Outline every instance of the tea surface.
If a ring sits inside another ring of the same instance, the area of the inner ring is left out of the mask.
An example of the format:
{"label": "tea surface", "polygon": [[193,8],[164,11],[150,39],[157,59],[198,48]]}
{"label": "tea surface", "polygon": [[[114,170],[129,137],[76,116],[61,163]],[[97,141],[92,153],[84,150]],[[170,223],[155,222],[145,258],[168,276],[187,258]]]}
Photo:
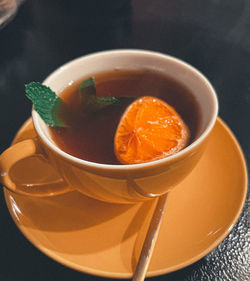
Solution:
{"label": "tea surface", "polygon": [[[83,77],[80,81],[75,83],[64,90],[60,95],[73,113],[71,117],[72,126],[64,128],[51,127],[50,129],[52,138],[57,145],[64,151],[78,158],[93,162],[107,164],[120,164],[117,160],[114,153],[114,137],[116,129],[120,119],[128,104],[123,104],[111,106],[93,115],[84,120],[80,118],[79,97],[77,90],[79,83],[87,77]],[[189,128],[191,133],[190,142],[194,140],[199,127],[200,113],[198,104],[190,91],[183,85],[169,77],[156,71],[148,70],[119,70],[121,69],[94,74],[93,76],[96,82],[97,96],[131,97],[150,96],[155,96],[165,101],[175,108]]]}

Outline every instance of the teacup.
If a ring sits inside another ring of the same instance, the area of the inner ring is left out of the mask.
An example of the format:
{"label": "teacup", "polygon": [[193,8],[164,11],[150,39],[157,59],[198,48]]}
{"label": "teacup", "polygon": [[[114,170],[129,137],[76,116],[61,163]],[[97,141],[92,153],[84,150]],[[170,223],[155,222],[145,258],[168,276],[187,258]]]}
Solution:
{"label": "teacup", "polygon": [[[132,203],[159,196],[168,192],[186,177],[192,170],[198,162],[203,152],[209,136],[216,121],[218,110],[218,103],[215,91],[207,79],[195,68],[180,60],[164,54],[141,50],[111,50],[84,56],[67,63],[55,71],[43,82],[57,93],[59,93],[71,83],[91,74],[111,70],[115,68],[128,69],[141,69],[146,68],[158,70],[180,82],[191,91],[198,103],[201,113],[200,127],[197,138],[188,146],[179,152],[166,158],[146,163],[129,165],[114,165],[95,163],[79,159],[64,152],[53,142],[47,126],[33,108],[32,112],[33,123],[38,138],[25,140],[12,146],[2,153],[0,157],[0,180],[5,187],[14,192],[25,195],[38,196],[50,196],[60,193],[76,190],[85,195],[102,201],[118,203]],[[61,178],[57,181],[38,184],[18,184],[11,178],[10,171],[17,162],[30,156],[37,157],[44,157],[58,172]]]}

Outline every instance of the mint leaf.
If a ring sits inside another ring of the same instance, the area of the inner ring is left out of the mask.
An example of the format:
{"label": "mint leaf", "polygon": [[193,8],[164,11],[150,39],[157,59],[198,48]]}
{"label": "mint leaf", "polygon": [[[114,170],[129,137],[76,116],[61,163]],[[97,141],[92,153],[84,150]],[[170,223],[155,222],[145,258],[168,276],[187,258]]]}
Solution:
{"label": "mint leaf", "polygon": [[82,81],[78,87],[81,92],[81,94],[93,96],[96,96],[96,93],[95,82],[94,78],[91,77],[87,79],[83,81]]}
{"label": "mint leaf", "polygon": [[91,77],[81,82],[78,87],[78,91],[80,98],[79,111],[81,112],[80,116],[75,114],[75,112],[71,112],[67,106],[59,96],[48,87],[38,82],[32,82],[25,85],[25,89],[26,95],[32,102],[35,109],[46,124],[50,126],[57,127],[65,127],[70,125],[73,121],[72,116],[77,116],[81,118],[85,118],[89,115],[100,111],[112,105],[126,106],[133,102],[136,99],[132,97],[122,97],[118,98],[112,97],[96,97],[96,90],[94,78]]}
{"label": "mint leaf", "polygon": [[82,111],[82,115],[85,116],[88,114],[96,112],[116,103],[118,103],[118,99],[114,97],[97,97],[96,94],[95,82],[94,78],[91,77],[81,82],[78,88],[78,91],[81,99],[80,103],[82,104],[80,106]]}
{"label": "mint leaf", "polygon": [[93,78],[92,77],[87,79],[83,81],[82,81],[78,87],[79,92],[80,96],[80,101],[82,108],[82,110],[86,110],[90,103],[90,100],[95,100],[96,94],[95,82]]}
{"label": "mint leaf", "polygon": [[50,88],[38,82],[32,82],[30,83],[25,85],[25,88],[26,96],[32,101],[34,108],[38,113],[45,123],[50,126],[63,127],[67,126],[66,125],[64,121],[59,117],[62,110],[66,107],[64,103],[61,98],[56,95]]}

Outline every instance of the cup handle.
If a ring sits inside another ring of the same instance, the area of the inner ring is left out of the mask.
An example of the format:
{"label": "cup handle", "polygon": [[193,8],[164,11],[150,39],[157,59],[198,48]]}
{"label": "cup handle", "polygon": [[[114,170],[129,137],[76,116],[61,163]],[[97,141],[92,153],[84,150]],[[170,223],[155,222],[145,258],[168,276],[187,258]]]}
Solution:
{"label": "cup handle", "polygon": [[73,190],[62,178],[50,182],[42,183],[17,184],[11,179],[10,172],[11,168],[18,162],[24,159],[32,156],[41,158],[42,157],[46,159],[45,153],[40,147],[38,139],[34,138],[35,139],[28,139],[20,142],[13,145],[3,152],[0,156],[0,181],[5,187],[14,192],[19,194],[39,197],[46,196],[51,196],[68,192]]}

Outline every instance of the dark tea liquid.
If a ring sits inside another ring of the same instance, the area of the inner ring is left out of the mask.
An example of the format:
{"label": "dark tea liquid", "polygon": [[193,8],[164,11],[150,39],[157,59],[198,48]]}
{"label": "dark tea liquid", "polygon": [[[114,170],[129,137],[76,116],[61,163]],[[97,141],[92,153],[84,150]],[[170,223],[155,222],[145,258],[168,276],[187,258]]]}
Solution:
{"label": "dark tea liquid", "polygon": [[[150,96],[155,96],[165,101],[176,109],[189,128],[191,133],[190,143],[194,140],[199,127],[200,113],[198,105],[195,99],[190,92],[185,86],[163,74],[152,70],[114,70],[92,75],[96,83],[97,96],[131,97]],[[90,115],[88,119],[83,121],[81,118],[73,117],[72,127],[63,128],[50,128],[52,138],[59,148],[68,153],[78,158],[93,162],[107,164],[120,164],[117,160],[114,154],[114,137],[117,126],[122,115],[127,105],[111,106],[101,112],[94,115]],[[73,116],[78,116],[76,112],[79,101],[79,97],[77,90],[79,83],[89,77],[84,78],[70,86],[66,90],[59,95],[74,113]]]}

